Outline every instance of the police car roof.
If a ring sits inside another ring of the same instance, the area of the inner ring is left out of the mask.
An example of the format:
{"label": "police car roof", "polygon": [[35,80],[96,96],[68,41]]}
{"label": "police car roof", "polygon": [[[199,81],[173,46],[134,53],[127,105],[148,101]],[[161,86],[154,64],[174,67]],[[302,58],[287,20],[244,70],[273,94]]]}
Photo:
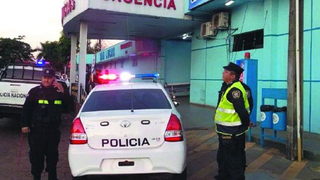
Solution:
{"label": "police car roof", "polygon": [[163,88],[161,84],[160,83],[148,82],[123,82],[123,83],[105,84],[97,85],[94,89],[94,91],[98,91],[115,90],[134,89],[161,89]]}

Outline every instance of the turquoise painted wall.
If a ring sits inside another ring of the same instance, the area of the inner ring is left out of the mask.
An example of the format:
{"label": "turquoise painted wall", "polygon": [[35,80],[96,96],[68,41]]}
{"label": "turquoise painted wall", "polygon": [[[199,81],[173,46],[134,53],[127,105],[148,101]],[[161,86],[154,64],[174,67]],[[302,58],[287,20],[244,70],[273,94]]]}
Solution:
{"label": "turquoise painted wall", "polygon": [[[92,54],[87,54],[86,57],[86,64],[91,65],[94,59],[94,56],[96,55]],[[78,53],[76,56],[76,64],[79,64],[79,60],[80,58]]]}
{"label": "turquoise painted wall", "polygon": [[[264,0],[266,1],[252,2],[239,6],[232,10],[231,15],[231,29],[239,28],[233,35],[260,29],[264,29],[264,47],[261,49],[257,49],[246,51],[232,52],[233,38],[225,31],[220,31],[215,39],[206,40],[199,38],[200,31],[200,27],[194,31],[197,36],[193,36],[191,47],[191,79],[190,102],[195,103],[216,106],[218,92],[221,86],[223,66],[238,59],[243,59],[244,53],[251,52],[251,59],[258,59],[258,88],[257,107],[261,106],[261,88],[287,88],[288,36],[289,12],[289,0]],[[303,93],[304,99],[303,113],[304,127],[305,131],[320,133],[320,122],[316,113],[319,106],[320,98],[320,94],[316,91],[320,86],[320,73],[317,68],[320,67],[320,50],[320,15],[320,11],[316,10],[320,8],[320,0],[305,0],[304,11],[304,65],[303,63],[304,87]],[[287,101],[279,101],[278,106],[286,105]],[[259,109],[256,119],[260,119]],[[272,99],[265,102],[268,103],[273,103]]]}
{"label": "turquoise painted wall", "polygon": [[170,40],[172,41],[163,41],[164,45],[165,64],[164,69],[165,77],[164,81],[168,83],[175,83],[190,82],[190,78],[191,54],[190,49],[191,51],[191,42],[185,41],[176,41]]}

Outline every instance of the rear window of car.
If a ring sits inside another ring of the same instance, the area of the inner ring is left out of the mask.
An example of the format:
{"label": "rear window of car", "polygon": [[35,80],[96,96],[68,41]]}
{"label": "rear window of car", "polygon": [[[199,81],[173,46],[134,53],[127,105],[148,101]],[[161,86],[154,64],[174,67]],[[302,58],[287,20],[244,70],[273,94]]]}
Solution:
{"label": "rear window of car", "polygon": [[135,109],[133,110],[140,109],[171,109],[171,106],[167,98],[161,89],[133,89],[131,90],[121,90],[99,91],[93,92],[89,97],[83,107],[82,112],[98,111],[111,110],[126,110]]}

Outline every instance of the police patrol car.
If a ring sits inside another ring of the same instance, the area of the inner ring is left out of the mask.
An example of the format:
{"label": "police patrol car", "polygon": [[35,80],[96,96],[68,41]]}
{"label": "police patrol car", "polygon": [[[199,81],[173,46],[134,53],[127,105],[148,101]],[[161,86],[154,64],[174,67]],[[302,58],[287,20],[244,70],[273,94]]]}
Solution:
{"label": "police patrol car", "polygon": [[[163,173],[171,173],[174,180],[186,179],[186,137],[182,125],[180,115],[177,111],[174,103],[170,98],[162,85],[156,82],[124,82],[122,83],[114,83],[101,85],[97,85],[89,94],[72,124],[70,141],[68,153],[69,163],[74,179],[81,179],[88,175],[140,174]],[[128,74],[121,74],[120,79],[128,79],[134,77],[156,77],[157,74],[138,75],[132,76]],[[106,80],[108,79],[119,79],[118,76],[109,74],[100,76]]]}

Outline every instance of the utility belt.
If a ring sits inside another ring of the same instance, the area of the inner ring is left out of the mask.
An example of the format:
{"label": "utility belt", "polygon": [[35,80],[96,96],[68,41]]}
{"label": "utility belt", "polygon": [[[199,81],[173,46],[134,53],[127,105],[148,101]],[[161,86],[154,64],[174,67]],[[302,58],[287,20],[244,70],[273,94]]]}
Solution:
{"label": "utility belt", "polygon": [[243,135],[244,137],[245,133],[243,133],[239,135],[225,135],[219,134],[219,138],[221,138],[223,140],[234,140],[242,138]]}
{"label": "utility belt", "polygon": [[248,128],[237,131],[228,130],[224,129],[220,129],[220,127],[218,130],[218,126],[216,123],[215,128],[215,129],[217,133],[220,136],[218,137],[222,136],[226,139],[228,138],[232,139],[233,136],[233,138],[240,137],[243,135],[245,135],[245,134],[248,130]]}
{"label": "utility belt", "polygon": [[58,128],[61,122],[61,119],[57,117],[43,117],[35,116],[34,118],[33,116],[33,120],[31,126],[32,127],[47,127]]}

